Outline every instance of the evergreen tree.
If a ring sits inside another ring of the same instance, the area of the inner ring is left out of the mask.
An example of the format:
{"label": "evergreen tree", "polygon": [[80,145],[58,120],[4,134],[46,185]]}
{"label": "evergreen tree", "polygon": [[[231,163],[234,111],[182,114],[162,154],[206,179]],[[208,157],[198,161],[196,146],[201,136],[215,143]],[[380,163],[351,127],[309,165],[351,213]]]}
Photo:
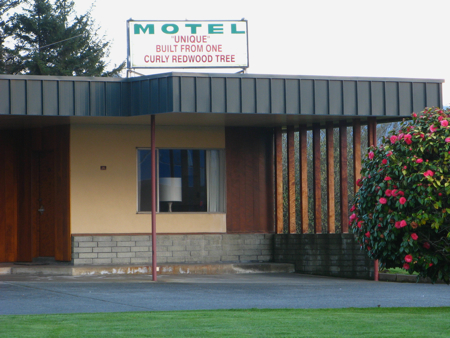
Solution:
{"label": "evergreen tree", "polygon": [[6,47],[5,46],[5,41],[8,37],[7,32],[6,34],[8,23],[7,15],[8,11],[18,6],[23,0],[0,0],[0,74],[6,73],[5,67],[6,62],[11,59],[13,51]]}
{"label": "evergreen tree", "polygon": [[10,19],[10,24],[6,30],[14,39],[15,46],[14,51],[15,56],[6,67],[6,72],[14,74],[80,76],[115,76],[124,68],[125,62],[111,71],[106,71],[107,64],[104,59],[108,56],[109,48],[109,43],[102,40],[98,35],[89,12],[79,16],[74,11],[74,2],[70,0],[56,0],[52,3],[48,0],[30,0],[30,7],[24,8],[23,12],[14,14]]}

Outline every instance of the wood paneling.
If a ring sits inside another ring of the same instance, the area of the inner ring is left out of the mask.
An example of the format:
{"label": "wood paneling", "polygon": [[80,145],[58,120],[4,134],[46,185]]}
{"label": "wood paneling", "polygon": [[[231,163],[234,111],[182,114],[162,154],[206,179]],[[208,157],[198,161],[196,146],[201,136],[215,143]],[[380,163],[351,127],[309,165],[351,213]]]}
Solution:
{"label": "wood paneling", "polygon": [[282,132],[281,128],[276,128],[275,133],[275,181],[276,209],[276,233],[283,233],[284,228],[283,219],[283,175],[282,152]]}
{"label": "wood paneling", "polygon": [[326,127],[326,158],[327,164],[327,213],[328,233],[335,233],[335,184],[334,161],[334,129],[332,123],[328,123]]}
{"label": "wood paneling", "polygon": [[321,212],[322,206],[321,191],[322,187],[321,182],[321,160],[320,137],[320,125],[313,125],[313,188],[314,210],[314,231],[318,234],[322,233],[322,217]]}
{"label": "wood paneling", "polygon": [[372,117],[370,118],[368,118],[368,147],[372,146],[372,145],[376,146],[377,142],[376,131],[377,121],[376,123],[376,118]]}
{"label": "wood paneling", "polygon": [[309,228],[308,207],[308,195],[307,162],[307,131],[306,126],[301,125],[299,129],[299,140],[300,172],[300,189],[301,199],[300,203],[301,223],[301,233],[307,233]]}
{"label": "wood paneling", "polygon": [[274,233],[273,180],[273,130],[264,128],[227,127],[226,132],[226,150],[227,228],[227,233]]}
{"label": "wood paneling", "polygon": [[295,170],[295,150],[294,127],[290,125],[287,129],[287,148],[288,170],[288,204],[289,226],[289,233],[296,233],[296,193]]}
{"label": "wood paneling", "polygon": [[[29,261],[38,256],[51,256],[58,260],[71,261],[70,220],[69,165],[69,145],[70,141],[69,126],[58,126],[49,128],[26,130],[2,131],[0,139],[0,262]],[[46,196],[46,220],[41,227],[38,210],[39,205],[39,191]]]}
{"label": "wood paneling", "polygon": [[340,193],[341,201],[340,199],[341,221],[341,229],[343,233],[347,233],[349,220],[348,219],[348,167],[347,160],[348,162],[347,151],[347,127],[345,121],[341,121],[339,127],[340,167]]}

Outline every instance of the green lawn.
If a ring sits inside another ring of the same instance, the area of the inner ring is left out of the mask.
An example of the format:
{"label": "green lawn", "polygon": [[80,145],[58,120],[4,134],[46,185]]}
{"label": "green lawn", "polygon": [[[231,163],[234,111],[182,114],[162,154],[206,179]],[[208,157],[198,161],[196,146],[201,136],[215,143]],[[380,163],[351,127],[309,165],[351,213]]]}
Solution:
{"label": "green lawn", "polygon": [[440,308],[391,308],[296,310],[291,309],[271,310],[257,310],[178,311],[168,312],[139,312],[83,314],[0,316],[0,337],[201,337],[409,337],[450,337],[450,306]]}

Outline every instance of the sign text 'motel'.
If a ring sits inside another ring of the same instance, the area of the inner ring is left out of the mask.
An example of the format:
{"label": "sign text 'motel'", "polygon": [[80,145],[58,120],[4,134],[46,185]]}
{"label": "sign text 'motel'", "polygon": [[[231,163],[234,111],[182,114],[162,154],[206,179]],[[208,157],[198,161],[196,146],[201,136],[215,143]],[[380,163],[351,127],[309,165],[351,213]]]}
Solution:
{"label": "sign text 'motel'", "polygon": [[167,22],[157,21],[128,21],[128,35],[129,51],[128,60],[130,68],[199,68],[203,67],[214,68],[232,67],[237,68],[243,68],[248,67],[247,21],[216,21],[212,22],[198,21]]}
{"label": "sign text 'motel'", "polygon": [[[147,24],[144,28],[142,24],[134,24],[134,34],[140,34],[141,32],[144,34],[155,34],[155,24]],[[177,34],[179,31],[179,25],[175,24],[169,24],[165,24],[161,26],[161,32],[165,34]],[[223,24],[208,24],[207,34],[223,34]],[[183,26],[190,29],[190,34],[197,34],[197,29],[203,26],[201,24],[186,24]],[[237,30],[236,24],[231,24],[231,34],[245,34],[246,32]]]}

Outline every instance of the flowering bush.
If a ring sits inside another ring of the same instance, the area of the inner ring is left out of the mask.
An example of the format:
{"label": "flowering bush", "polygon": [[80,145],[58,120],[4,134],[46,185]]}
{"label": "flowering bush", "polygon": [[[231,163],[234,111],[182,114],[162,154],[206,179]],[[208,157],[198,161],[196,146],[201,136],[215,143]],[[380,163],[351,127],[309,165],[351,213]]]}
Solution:
{"label": "flowering bush", "polygon": [[430,277],[434,283],[439,278],[449,283],[450,269],[450,110],[444,111],[438,108],[428,108],[418,115],[413,112],[411,120],[402,122],[400,130],[392,130],[387,138],[383,137],[381,147],[372,147],[362,161],[361,179],[356,183],[360,188],[356,194],[354,204],[351,209],[350,223],[352,230],[361,246],[372,259],[378,259],[382,268],[402,267],[410,273],[417,272],[423,277]]}

